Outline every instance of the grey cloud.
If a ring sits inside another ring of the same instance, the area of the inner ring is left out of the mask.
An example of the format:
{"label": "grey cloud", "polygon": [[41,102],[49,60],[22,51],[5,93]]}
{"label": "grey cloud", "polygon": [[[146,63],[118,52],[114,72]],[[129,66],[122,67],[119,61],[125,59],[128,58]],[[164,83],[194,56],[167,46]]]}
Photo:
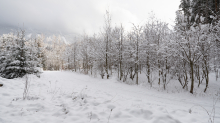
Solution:
{"label": "grey cloud", "polygon": [[[132,22],[138,22],[143,20],[147,18],[147,14],[152,10],[156,10],[156,14],[161,12],[162,17],[165,15],[170,13],[170,15],[166,15],[174,20],[175,11],[178,7],[179,0],[167,0],[167,2],[164,2],[161,0],[107,0],[0,0],[0,28],[4,30],[4,29],[10,31],[10,27],[18,28],[23,26],[30,31],[34,31],[37,33],[44,32],[56,33],[60,33],[68,35],[75,34],[81,34],[85,31],[87,33],[91,34],[94,32],[98,33],[104,24],[104,18],[105,10],[109,7],[112,14],[113,23],[122,23],[126,26],[129,27],[128,25]],[[159,4],[161,1],[163,5]],[[169,4],[172,7],[168,7]]]}
{"label": "grey cloud", "polygon": [[96,22],[100,19],[96,17],[98,16],[102,16],[103,15],[92,14],[94,13],[98,13],[96,9],[91,7],[91,6],[88,1],[74,1],[66,0],[64,1],[52,0],[7,0],[5,1],[1,0],[0,3],[0,25],[18,26],[22,27],[24,23],[24,27],[29,28],[36,29],[42,31],[60,31],[63,33],[77,33],[80,31],[84,30],[85,26],[89,26],[90,24],[88,23],[92,23],[94,27],[95,25],[100,26],[95,23]]}

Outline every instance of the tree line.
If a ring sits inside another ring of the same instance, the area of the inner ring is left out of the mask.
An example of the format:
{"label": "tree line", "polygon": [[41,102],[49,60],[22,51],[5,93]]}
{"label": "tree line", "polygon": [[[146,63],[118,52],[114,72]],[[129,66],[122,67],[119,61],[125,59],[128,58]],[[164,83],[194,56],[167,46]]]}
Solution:
{"label": "tree line", "polygon": [[[110,76],[116,75],[120,81],[127,82],[125,81],[131,80],[137,85],[140,83],[139,78],[139,74],[141,73],[146,75],[146,81],[151,87],[153,83],[161,84],[165,90],[171,80],[178,80],[183,89],[189,89],[190,93],[194,93],[195,83],[199,87],[202,82],[205,82],[204,93],[207,90],[209,82],[209,73],[213,71],[216,75],[216,81],[219,74],[220,49],[219,34],[220,25],[219,18],[219,1],[214,0],[207,2],[207,0],[181,0],[180,9],[176,13],[175,26],[170,30],[168,23],[158,20],[152,13],[151,15],[146,23],[139,25],[133,24],[132,30],[125,31],[123,24],[116,26],[112,26],[111,15],[107,10],[105,16],[105,24],[101,32],[92,36],[85,34],[79,38],[75,38],[73,43],[67,44],[61,40],[61,36],[44,37],[43,34],[27,41],[19,32],[17,36],[13,35],[3,35],[0,39],[1,44],[8,43],[0,48],[1,54],[0,58],[1,66],[0,74],[2,77],[13,76],[5,71],[11,70],[15,73],[19,73],[12,77],[20,77],[26,73],[34,73],[36,67],[41,67],[45,70],[71,70],[73,71],[109,79]],[[24,71],[22,75],[18,72],[17,68]],[[9,57],[14,59],[8,61]],[[13,50],[18,51],[14,54]],[[18,68],[14,65],[15,64],[20,67]],[[15,43],[18,42],[25,42],[23,43]]]}

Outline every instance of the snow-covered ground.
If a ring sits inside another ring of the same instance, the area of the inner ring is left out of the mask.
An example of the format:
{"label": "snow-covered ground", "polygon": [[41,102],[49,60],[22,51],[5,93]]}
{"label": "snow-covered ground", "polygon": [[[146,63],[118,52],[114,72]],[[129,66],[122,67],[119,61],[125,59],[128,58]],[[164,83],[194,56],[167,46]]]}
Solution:
{"label": "snow-covered ground", "polygon": [[[29,99],[23,100],[23,95],[25,78],[9,80],[0,78],[0,83],[4,83],[4,87],[0,87],[0,123],[86,123],[90,122],[95,123],[208,123],[209,117],[206,110],[211,113],[213,106],[213,97],[217,96],[216,94],[220,86],[220,81],[214,81],[214,75],[212,76],[213,80],[210,81],[209,90],[206,94],[202,93],[198,93],[193,95],[177,88],[176,87],[167,91],[162,91],[158,89],[147,86],[143,86],[130,85],[119,82],[114,78],[107,80],[103,80],[99,78],[94,78],[89,76],[71,72],[44,72],[39,79],[35,76],[29,76],[30,82],[31,84],[29,90]],[[215,116],[214,123],[220,123],[220,101],[218,101],[215,107]],[[195,105],[201,105],[193,108],[190,112],[190,108]],[[213,112],[210,116],[214,116]],[[201,88],[204,89],[202,84]]]}

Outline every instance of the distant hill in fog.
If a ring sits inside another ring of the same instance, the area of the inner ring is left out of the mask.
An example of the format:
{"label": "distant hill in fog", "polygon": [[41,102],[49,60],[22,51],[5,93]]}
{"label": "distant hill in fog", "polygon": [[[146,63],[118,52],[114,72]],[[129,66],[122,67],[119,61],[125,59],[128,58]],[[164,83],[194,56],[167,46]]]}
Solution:
{"label": "distant hill in fog", "polygon": [[79,38],[80,36],[79,34],[73,33],[64,33],[57,30],[51,31],[46,30],[48,29],[43,30],[39,30],[30,28],[26,28],[26,27],[23,28],[23,26],[14,26],[2,24],[0,24],[0,35],[9,33],[13,32],[11,33],[16,33],[18,30],[23,29],[25,29],[26,32],[26,36],[31,37],[37,37],[35,36],[39,34],[43,34],[46,36],[44,37],[49,37],[55,35],[60,35],[65,42],[70,43],[74,42],[75,37],[76,38]]}

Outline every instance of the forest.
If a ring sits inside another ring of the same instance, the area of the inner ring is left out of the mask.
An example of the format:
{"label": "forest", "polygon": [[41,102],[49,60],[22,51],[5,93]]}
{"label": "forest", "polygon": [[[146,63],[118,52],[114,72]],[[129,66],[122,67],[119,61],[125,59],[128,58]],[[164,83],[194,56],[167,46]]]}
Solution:
{"label": "forest", "polygon": [[189,90],[193,95],[195,85],[199,87],[202,82],[206,83],[204,90],[205,93],[209,84],[209,72],[215,72],[216,80],[219,78],[220,56],[220,38],[219,1],[215,0],[208,1],[206,0],[181,0],[180,7],[176,14],[175,26],[170,28],[168,23],[162,21],[156,18],[152,12],[150,15],[148,21],[141,25],[137,25],[133,24],[133,28],[128,31],[124,30],[123,24],[114,27],[111,21],[113,15],[107,10],[104,19],[105,24],[100,32],[91,36],[87,34],[75,38],[72,43],[65,43],[58,34],[50,37],[45,37],[44,34],[39,34],[35,37],[26,37],[25,30],[21,29],[16,32],[1,35],[0,40],[0,73],[1,77],[11,79],[24,76],[26,74],[34,74],[38,75],[40,69],[56,71],[59,70],[69,70],[90,75],[95,77],[108,78],[112,76],[117,76],[118,80],[124,82],[131,81],[135,84],[139,85],[139,74],[144,73],[148,79],[144,80],[151,85],[155,83],[163,86],[164,90],[171,80],[177,80],[183,89]]}

